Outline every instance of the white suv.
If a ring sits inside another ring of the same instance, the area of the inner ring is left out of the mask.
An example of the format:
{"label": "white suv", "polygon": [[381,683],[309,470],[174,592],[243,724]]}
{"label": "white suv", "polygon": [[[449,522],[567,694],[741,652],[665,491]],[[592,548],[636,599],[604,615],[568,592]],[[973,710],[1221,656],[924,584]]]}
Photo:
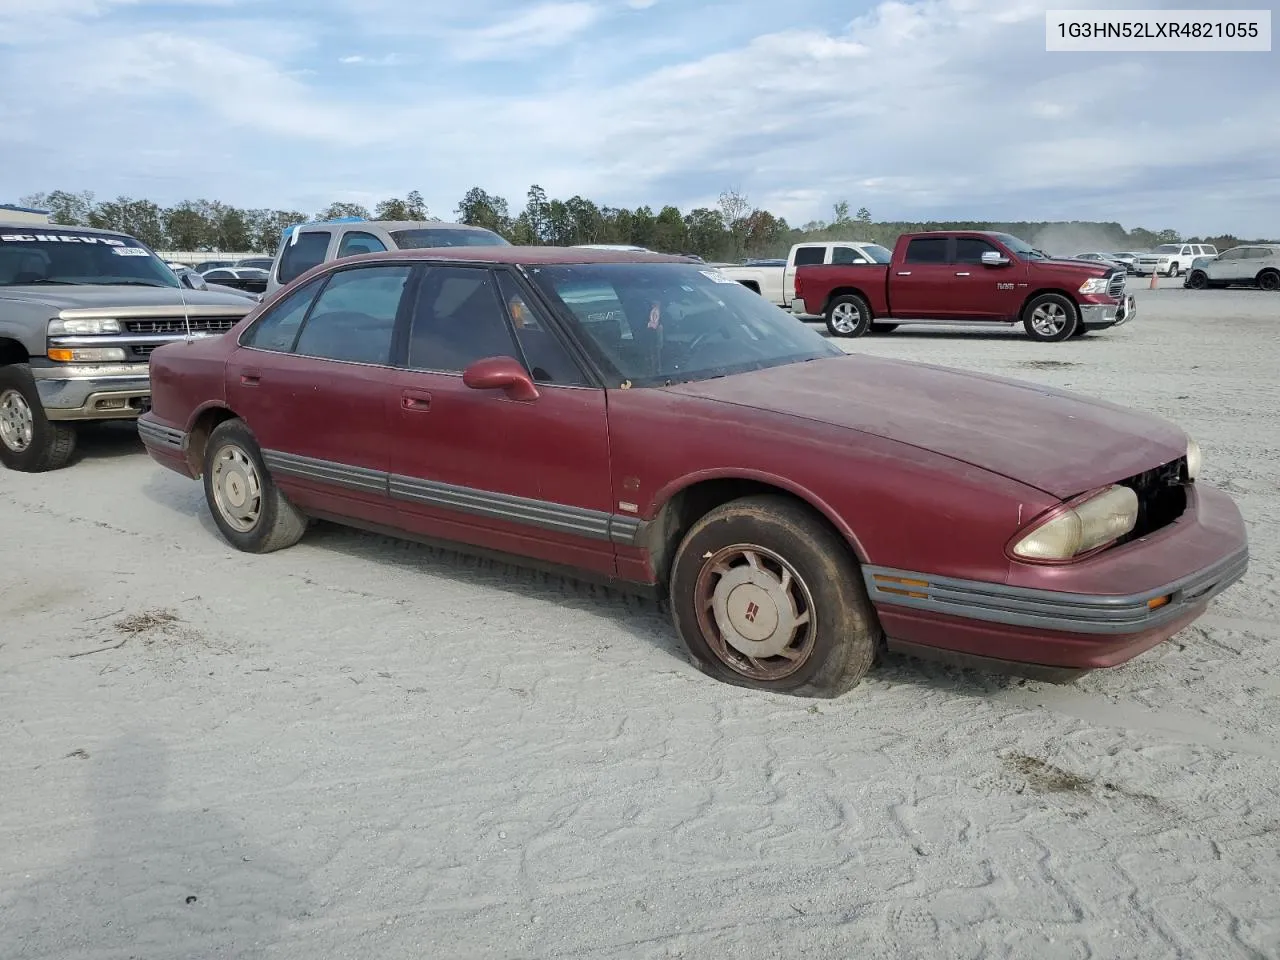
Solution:
{"label": "white suv", "polygon": [[1147,275],[1158,272],[1170,277],[1176,277],[1189,270],[1194,259],[1203,256],[1214,257],[1218,253],[1215,246],[1208,244],[1173,243],[1159,245],[1149,253],[1141,254],[1136,260],[1135,273]]}

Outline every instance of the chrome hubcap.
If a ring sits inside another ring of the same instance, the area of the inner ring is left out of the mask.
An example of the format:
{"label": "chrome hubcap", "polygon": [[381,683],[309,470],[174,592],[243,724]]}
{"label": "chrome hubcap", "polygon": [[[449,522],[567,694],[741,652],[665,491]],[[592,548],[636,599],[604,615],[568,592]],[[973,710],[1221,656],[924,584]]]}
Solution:
{"label": "chrome hubcap", "polygon": [[211,474],[211,482],[216,508],[225,521],[238,532],[249,532],[256,526],[261,513],[262,497],[261,482],[258,472],[251,458],[239,446],[227,445],[220,448],[214,456]]}
{"label": "chrome hubcap", "polygon": [[1061,332],[1067,324],[1067,316],[1066,311],[1059,303],[1047,303],[1041,305],[1034,310],[1032,316],[1032,326],[1036,333],[1045,336],[1052,336]]}
{"label": "chrome hubcap", "polygon": [[723,663],[744,676],[760,680],[777,680],[792,674],[806,662],[812,651],[815,637],[814,606],[810,590],[791,565],[779,555],[758,546],[740,544],[724,548],[704,561],[695,588],[699,625],[712,650]]}
{"label": "chrome hubcap", "polygon": [[16,453],[21,453],[28,449],[32,443],[34,430],[34,417],[31,409],[24,396],[16,390],[9,389],[0,394],[0,440],[7,448]]}
{"label": "chrome hubcap", "polygon": [[850,333],[855,330],[861,318],[860,310],[852,303],[842,303],[835,306],[832,311],[832,325],[839,333]]}

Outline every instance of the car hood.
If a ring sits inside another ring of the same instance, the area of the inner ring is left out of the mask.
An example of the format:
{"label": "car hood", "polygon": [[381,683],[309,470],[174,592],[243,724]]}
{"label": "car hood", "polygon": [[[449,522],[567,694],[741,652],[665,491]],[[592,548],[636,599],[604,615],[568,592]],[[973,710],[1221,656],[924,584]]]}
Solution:
{"label": "car hood", "polygon": [[175,288],[109,285],[58,286],[30,285],[0,288],[0,298],[43,304],[55,309],[96,308],[155,306],[174,306],[180,310],[184,303],[193,306],[231,306],[250,308],[256,303],[245,297],[233,294]]}
{"label": "car hood", "polygon": [[665,388],[676,393],[739,406],[771,411],[906,443],[996,473],[1063,499],[1128,477],[1185,455],[1186,433],[1163,419],[1102,401],[1039,385],[930,365],[858,355],[799,363]]}
{"label": "car hood", "polygon": [[1055,272],[1060,272],[1065,269],[1078,271],[1082,276],[1103,276],[1117,269],[1108,264],[1070,259],[1041,259],[1026,261],[1034,269],[1050,269]]}

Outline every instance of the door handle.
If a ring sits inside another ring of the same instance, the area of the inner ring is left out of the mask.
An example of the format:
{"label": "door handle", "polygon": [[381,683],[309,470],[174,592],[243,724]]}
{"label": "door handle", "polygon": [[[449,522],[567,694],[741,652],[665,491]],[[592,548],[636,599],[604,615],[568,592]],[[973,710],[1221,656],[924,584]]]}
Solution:
{"label": "door handle", "polygon": [[425,391],[407,389],[402,391],[401,400],[402,409],[412,412],[425,412],[429,410],[431,401],[431,394]]}
{"label": "door handle", "polygon": [[970,272],[957,272],[955,275],[959,277],[966,276],[970,276]]}
{"label": "door handle", "polygon": [[240,374],[240,381],[242,385],[249,386],[256,386],[260,384],[261,378],[260,372],[255,369],[243,369]]}
{"label": "door handle", "polygon": [[903,276],[909,276],[911,275],[911,271],[899,271],[896,275]]}

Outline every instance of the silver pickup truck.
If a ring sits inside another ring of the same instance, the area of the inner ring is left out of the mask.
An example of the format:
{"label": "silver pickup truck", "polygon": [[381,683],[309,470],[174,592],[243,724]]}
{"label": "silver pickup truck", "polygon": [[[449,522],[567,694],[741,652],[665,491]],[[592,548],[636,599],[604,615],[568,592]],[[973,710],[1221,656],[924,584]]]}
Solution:
{"label": "silver pickup truck", "polygon": [[77,422],[134,419],[149,406],[148,358],[154,347],[189,336],[217,335],[226,331],[258,303],[243,296],[186,288],[150,248],[126,234],[88,228],[0,221],[0,463],[12,470],[38,472],[65,467],[75,448]]}

